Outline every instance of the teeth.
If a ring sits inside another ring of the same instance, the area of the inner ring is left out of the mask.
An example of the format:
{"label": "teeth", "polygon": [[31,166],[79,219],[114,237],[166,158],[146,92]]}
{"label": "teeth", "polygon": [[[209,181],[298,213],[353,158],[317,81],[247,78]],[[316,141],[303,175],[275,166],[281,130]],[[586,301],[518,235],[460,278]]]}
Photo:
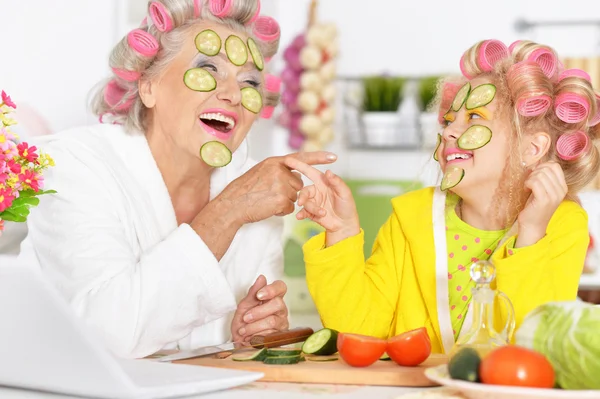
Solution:
{"label": "teeth", "polygon": [[220,113],[204,113],[200,115],[201,120],[202,119],[206,119],[215,120],[227,123],[229,129],[233,129],[235,126],[235,121],[232,117],[226,116]]}
{"label": "teeth", "polygon": [[470,159],[471,157],[471,155],[463,153],[455,153],[447,156],[447,162],[457,159]]}

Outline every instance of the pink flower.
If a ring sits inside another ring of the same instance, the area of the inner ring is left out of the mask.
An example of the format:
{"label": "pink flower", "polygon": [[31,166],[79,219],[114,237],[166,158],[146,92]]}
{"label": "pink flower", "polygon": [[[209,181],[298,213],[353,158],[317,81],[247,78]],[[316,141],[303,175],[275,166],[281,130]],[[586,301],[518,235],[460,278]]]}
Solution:
{"label": "pink flower", "polygon": [[0,172],[0,184],[4,184],[8,178],[8,172],[7,174],[5,170],[4,172]]}
{"label": "pink flower", "polygon": [[18,151],[15,143],[11,141],[7,141],[3,143],[0,143],[0,153],[4,154],[5,158],[9,160],[17,156],[18,155]]}
{"label": "pink flower", "polygon": [[37,160],[38,156],[39,155],[34,152],[38,149],[35,146],[29,147],[28,143],[24,142],[17,145],[17,148],[20,156],[30,162],[34,162]]}
{"label": "pink flower", "polygon": [[25,170],[23,173],[19,174],[19,182],[24,183],[30,187],[35,191],[38,192],[43,185],[43,179],[41,175],[37,174],[31,170]]}
{"label": "pink flower", "polygon": [[7,95],[4,90],[1,92],[1,96],[3,104],[14,109],[16,109],[17,108],[15,103],[11,100],[10,96]]}
{"label": "pink flower", "polygon": [[4,188],[6,189],[0,189],[0,212],[2,212],[7,209],[11,206],[13,201],[15,198],[12,194],[12,190],[8,188]]}
{"label": "pink flower", "polygon": [[11,173],[17,174],[21,173],[22,169],[21,165],[14,160],[15,159],[11,159],[7,161],[6,162],[6,166]]}

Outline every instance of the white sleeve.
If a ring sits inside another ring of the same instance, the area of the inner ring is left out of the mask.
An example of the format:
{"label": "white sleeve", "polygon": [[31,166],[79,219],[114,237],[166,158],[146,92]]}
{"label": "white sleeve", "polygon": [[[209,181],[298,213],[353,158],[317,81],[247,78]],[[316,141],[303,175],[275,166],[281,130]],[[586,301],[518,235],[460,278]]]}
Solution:
{"label": "white sleeve", "polygon": [[144,357],[186,336],[196,327],[222,317],[236,308],[235,298],[218,262],[206,245],[189,225],[183,224],[156,245],[139,254],[127,234],[128,227],[121,206],[109,179],[99,176],[80,160],[62,159],[54,151],[57,167],[53,168],[51,184],[46,187],[57,190],[58,194],[44,196],[29,218],[30,239],[40,265],[79,315],[100,334],[111,351],[121,357]]}

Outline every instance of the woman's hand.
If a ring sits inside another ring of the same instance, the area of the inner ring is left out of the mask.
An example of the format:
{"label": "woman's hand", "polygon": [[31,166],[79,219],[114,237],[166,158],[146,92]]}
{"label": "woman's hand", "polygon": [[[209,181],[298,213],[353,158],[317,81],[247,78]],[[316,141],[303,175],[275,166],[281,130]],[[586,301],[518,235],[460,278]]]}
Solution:
{"label": "woman's hand", "polygon": [[330,171],[323,173],[298,159],[290,158],[286,160],[286,165],[290,168],[300,172],[313,181],[313,185],[304,188],[299,192],[298,205],[303,207],[296,216],[299,220],[309,218],[319,224],[326,229],[326,245],[330,246],[342,240],[360,233],[359,219],[355,203],[351,191],[341,178]]}
{"label": "woman's hand", "polygon": [[253,335],[266,335],[278,331],[286,330],[289,328],[288,315],[288,310],[283,298],[287,291],[287,287],[283,281],[278,280],[268,285],[265,277],[261,275],[256,281],[250,289],[246,297],[239,303],[232,322],[231,331],[234,342],[248,342]]}
{"label": "woman's hand", "polygon": [[533,245],[545,236],[547,227],[551,218],[561,202],[565,199],[568,189],[563,171],[559,164],[552,162],[546,162],[535,167],[525,181],[525,187],[532,192],[524,208],[520,213],[518,217],[519,231],[515,247],[522,247]]}

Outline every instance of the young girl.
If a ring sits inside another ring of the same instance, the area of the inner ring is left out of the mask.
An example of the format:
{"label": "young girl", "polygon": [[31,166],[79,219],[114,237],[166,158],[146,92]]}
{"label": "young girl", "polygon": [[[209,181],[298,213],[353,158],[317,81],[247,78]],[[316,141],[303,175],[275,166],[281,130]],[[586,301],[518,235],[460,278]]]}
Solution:
{"label": "young girl", "polygon": [[[586,214],[576,200],[575,194],[593,179],[599,168],[599,152],[593,144],[599,133],[597,99],[587,74],[580,70],[563,70],[553,49],[528,41],[517,42],[508,47],[496,40],[486,40],[465,51],[460,63],[463,76],[458,82],[446,81],[439,92],[441,132],[434,155],[444,175],[440,187],[431,187],[405,194],[392,200],[393,212],[379,232],[370,257],[366,261],[363,252],[363,234],[351,192],[341,178],[328,171],[324,173],[291,159],[287,165],[308,176],[314,184],[301,190],[298,203],[303,208],[297,215],[297,219],[310,218],[327,230],[304,245],[308,285],[324,325],[338,330],[386,338],[423,326],[427,328],[434,353],[449,353],[460,334],[467,332],[472,283],[469,275],[470,265],[476,260],[491,260],[496,268],[495,288],[507,294],[514,306],[517,329],[528,312],[544,302],[575,299],[589,239]],[[506,307],[496,304],[495,321],[499,330],[506,320]]]}

